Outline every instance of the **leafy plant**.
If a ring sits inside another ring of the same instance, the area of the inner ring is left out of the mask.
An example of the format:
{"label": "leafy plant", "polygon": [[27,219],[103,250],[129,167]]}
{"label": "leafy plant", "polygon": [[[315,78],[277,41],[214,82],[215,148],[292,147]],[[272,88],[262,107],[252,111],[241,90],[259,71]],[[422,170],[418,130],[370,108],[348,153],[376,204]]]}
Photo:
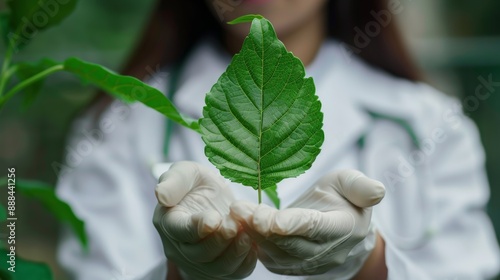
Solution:
{"label": "leafy plant", "polygon": [[[203,117],[197,121],[179,112],[172,102],[158,90],[133,77],[120,75],[102,66],[73,58],[60,62],[47,59],[32,63],[11,63],[13,54],[30,42],[33,36],[26,36],[24,31],[34,24],[28,20],[38,13],[59,10],[42,26],[38,26],[34,33],[58,23],[74,9],[77,0],[66,0],[66,4],[55,7],[49,6],[55,1],[33,0],[12,0],[7,3],[11,14],[0,14],[0,24],[7,42],[7,48],[0,75],[0,108],[17,93],[25,91],[25,106],[29,106],[42,88],[44,79],[55,72],[64,71],[74,74],[84,82],[93,84],[127,103],[139,101],[179,124],[199,133],[206,145],[205,154],[226,178],[258,190],[258,201],[261,202],[261,191],[265,192],[279,209],[280,204],[275,185],[286,178],[295,177],[309,169],[319,152],[324,139],[322,128],[323,116],[312,78],[306,78],[303,63],[290,53],[278,39],[271,23],[260,15],[248,15],[233,20],[230,24],[252,22],[250,32],[244,41],[241,51],[235,55],[226,70],[206,96]],[[24,194],[38,199],[61,220],[70,223],[84,246],[87,242],[83,222],[75,216],[70,207],[56,196],[53,189],[42,183],[20,180],[17,188]],[[0,218],[6,218],[5,209],[0,206]],[[20,82],[13,84],[11,79],[15,74]]]}
{"label": "leafy plant", "polygon": [[[41,31],[58,24],[72,12],[77,4],[76,0],[57,1],[39,0],[7,0],[8,13],[0,13],[0,30],[7,48],[3,61],[0,74],[0,108],[15,94],[21,90],[25,90],[25,105],[29,105],[34,99],[42,86],[43,78],[55,72],[62,70],[63,66],[48,59],[44,59],[34,64],[24,63],[11,64],[13,55],[24,47]],[[86,247],[86,239],[83,221],[77,218],[68,205],[57,197],[52,188],[40,182],[17,180],[15,190],[38,199],[61,220],[69,222],[80,238],[82,245]],[[20,82],[5,92],[11,79],[15,75],[19,78]],[[6,209],[0,204],[0,221],[4,221],[7,217]],[[0,186],[6,185],[6,178],[1,178]]]}

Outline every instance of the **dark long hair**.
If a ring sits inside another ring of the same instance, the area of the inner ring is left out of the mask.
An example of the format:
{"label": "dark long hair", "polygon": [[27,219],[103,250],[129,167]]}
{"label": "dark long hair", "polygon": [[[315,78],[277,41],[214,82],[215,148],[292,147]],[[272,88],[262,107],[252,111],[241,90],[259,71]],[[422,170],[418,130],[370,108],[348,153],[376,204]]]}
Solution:
{"label": "dark long hair", "polygon": [[[159,0],[157,6],[143,32],[143,36],[136,46],[129,59],[124,65],[122,73],[142,79],[150,75],[152,70],[157,69],[159,65],[165,65],[177,63],[185,57],[189,51],[204,34],[212,33],[216,36],[220,36],[221,32],[220,24],[212,14],[205,0],[185,0],[181,1],[169,0]],[[367,63],[395,76],[415,81],[420,79],[420,74],[406,49],[394,19],[388,21],[387,25],[380,28],[376,36],[370,37],[370,43],[360,48],[356,44],[355,38],[360,30],[364,30],[372,23],[376,21],[374,14],[382,12],[389,13],[389,0],[330,0],[328,4],[328,36],[344,43],[347,48]],[[99,94],[94,104],[102,108],[107,107],[111,99],[108,95]]]}

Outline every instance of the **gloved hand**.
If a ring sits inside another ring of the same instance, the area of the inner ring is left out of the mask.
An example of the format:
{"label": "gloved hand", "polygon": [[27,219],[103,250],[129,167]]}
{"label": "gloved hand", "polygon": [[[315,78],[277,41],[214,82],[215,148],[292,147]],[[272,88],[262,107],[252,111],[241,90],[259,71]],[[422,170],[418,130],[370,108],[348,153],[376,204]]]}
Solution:
{"label": "gloved hand", "polygon": [[170,169],[161,176],[156,189],[156,195],[159,203],[155,210],[153,222],[159,233],[163,243],[165,254],[169,260],[175,263],[187,279],[241,279],[251,274],[255,267],[257,258],[256,253],[252,248],[252,241],[244,231],[238,231],[238,225],[229,215],[229,207],[234,198],[225,181],[218,175],[200,165],[193,162],[179,162],[172,165]]}
{"label": "gloved hand", "polygon": [[351,279],[361,267],[375,245],[375,231],[370,225],[372,206],[380,202],[386,192],[382,183],[368,178],[358,171],[352,170],[329,173],[323,177],[286,209],[280,210],[264,205],[257,205],[252,203],[241,201],[236,202],[231,205],[231,215],[237,220],[241,222],[245,230],[257,244],[259,260],[271,271],[275,273],[289,275],[311,275],[328,273],[327,279]]}

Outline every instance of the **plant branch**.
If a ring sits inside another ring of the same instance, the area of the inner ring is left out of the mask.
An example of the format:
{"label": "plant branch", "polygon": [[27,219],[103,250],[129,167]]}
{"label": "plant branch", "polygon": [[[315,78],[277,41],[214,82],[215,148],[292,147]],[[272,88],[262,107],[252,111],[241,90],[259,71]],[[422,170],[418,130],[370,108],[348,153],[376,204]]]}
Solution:
{"label": "plant branch", "polygon": [[9,81],[12,75],[17,71],[18,67],[18,65],[13,65],[4,72],[3,71],[0,77],[0,99],[3,94],[3,92]]}
{"label": "plant branch", "polygon": [[9,44],[9,45],[6,51],[4,59],[2,66],[2,73],[4,73],[10,65],[11,59],[12,59],[13,51],[12,45]]}
{"label": "plant branch", "polygon": [[51,74],[64,69],[64,65],[63,64],[59,64],[51,67],[21,82],[6,93],[6,95],[2,97],[0,97],[0,109],[2,108],[6,101],[7,101],[16,93],[33,83]]}

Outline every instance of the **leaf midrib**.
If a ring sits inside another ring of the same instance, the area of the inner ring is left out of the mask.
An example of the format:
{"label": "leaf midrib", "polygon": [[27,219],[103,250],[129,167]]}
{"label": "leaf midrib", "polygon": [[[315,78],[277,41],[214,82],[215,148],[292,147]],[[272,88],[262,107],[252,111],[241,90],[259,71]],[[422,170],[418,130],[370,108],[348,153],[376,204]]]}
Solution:
{"label": "leaf midrib", "polygon": [[257,163],[258,183],[258,187],[259,195],[260,197],[260,192],[262,188],[261,173],[261,163],[262,141],[262,136],[263,118],[264,108],[263,110],[264,104],[263,88],[264,76],[264,33],[263,29],[262,22],[260,22],[261,36],[262,37],[261,44],[261,54],[260,58],[261,66],[261,76],[260,95],[260,113],[259,132],[259,136],[258,159]]}

